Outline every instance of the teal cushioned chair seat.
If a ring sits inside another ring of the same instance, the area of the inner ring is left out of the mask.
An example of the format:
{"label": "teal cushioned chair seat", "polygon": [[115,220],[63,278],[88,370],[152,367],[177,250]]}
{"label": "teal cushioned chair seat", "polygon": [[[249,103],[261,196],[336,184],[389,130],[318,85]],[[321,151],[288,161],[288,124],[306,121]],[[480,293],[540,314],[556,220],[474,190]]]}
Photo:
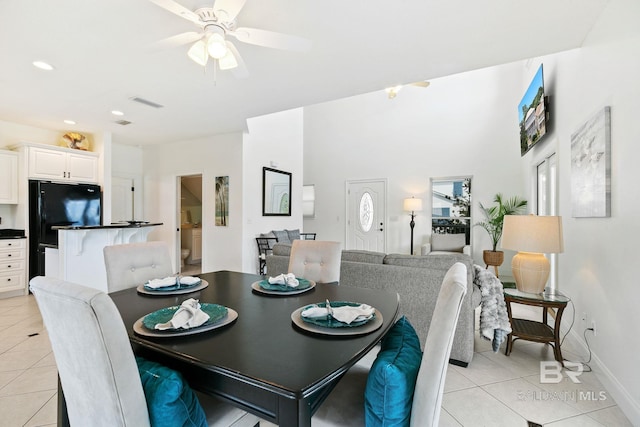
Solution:
{"label": "teal cushioned chair seat", "polygon": [[414,390],[422,356],[419,339],[414,329],[404,315],[396,323],[382,341],[380,351],[370,370],[365,390],[365,418],[367,427],[382,426],[386,427],[397,426],[409,426]]}
{"label": "teal cushioned chair seat", "polygon": [[147,402],[147,406],[152,427],[208,427],[206,415],[195,394],[185,381],[180,373],[162,365],[136,356],[139,373]]}

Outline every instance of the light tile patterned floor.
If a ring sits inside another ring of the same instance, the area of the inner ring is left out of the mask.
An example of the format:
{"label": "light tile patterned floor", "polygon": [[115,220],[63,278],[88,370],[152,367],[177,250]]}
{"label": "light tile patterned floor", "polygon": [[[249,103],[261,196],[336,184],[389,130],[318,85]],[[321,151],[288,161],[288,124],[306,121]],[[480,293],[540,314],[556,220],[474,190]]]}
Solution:
{"label": "light tile patterned floor", "polygon": [[[551,427],[632,426],[592,372],[580,375],[581,384],[564,381],[559,384],[541,384],[539,377],[539,360],[553,360],[553,353],[549,347],[541,344],[517,341],[511,356],[505,357],[503,349],[498,353],[493,352],[488,341],[476,338],[476,353],[470,366],[466,368],[449,365],[440,426],[527,426],[527,420]],[[54,358],[33,295],[0,300],[0,425],[8,427],[30,426],[56,426],[57,376]],[[581,359],[563,347],[564,356],[572,361]],[[261,427],[269,427],[273,424],[262,422]],[[599,399],[601,392],[605,392],[605,400]],[[587,400],[589,396],[599,398]]]}

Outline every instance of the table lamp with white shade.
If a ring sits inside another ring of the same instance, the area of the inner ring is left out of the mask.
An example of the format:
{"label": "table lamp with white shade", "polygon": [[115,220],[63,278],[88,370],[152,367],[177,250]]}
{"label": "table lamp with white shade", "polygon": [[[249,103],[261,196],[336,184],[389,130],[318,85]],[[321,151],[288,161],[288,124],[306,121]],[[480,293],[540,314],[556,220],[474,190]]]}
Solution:
{"label": "table lamp with white shade", "polygon": [[543,293],[549,276],[550,268],[549,262],[543,254],[548,253],[563,253],[562,221],[560,216],[514,215],[506,215],[504,219],[502,241],[502,248],[519,251],[512,259],[512,269],[517,289],[523,292],[532,293]]}

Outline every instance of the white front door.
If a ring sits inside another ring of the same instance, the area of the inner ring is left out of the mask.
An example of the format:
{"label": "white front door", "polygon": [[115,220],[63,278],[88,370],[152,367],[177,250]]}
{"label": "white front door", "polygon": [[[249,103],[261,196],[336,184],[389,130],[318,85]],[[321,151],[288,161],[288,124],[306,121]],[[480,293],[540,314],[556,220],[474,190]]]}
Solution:
{"label": "white front door", "polygon": [[386,219],[386,180],[366,180],[362,181],[347,181],[347,196],[346,205],[347,209],[346,238],[346,249],[366,250],[382,252],[386,251],[385,231]]}

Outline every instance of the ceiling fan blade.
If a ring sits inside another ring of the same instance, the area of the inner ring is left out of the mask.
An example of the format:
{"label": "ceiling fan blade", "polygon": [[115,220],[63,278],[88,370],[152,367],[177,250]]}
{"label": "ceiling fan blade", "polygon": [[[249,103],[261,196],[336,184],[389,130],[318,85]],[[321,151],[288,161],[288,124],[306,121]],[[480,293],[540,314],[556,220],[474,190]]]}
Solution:
{"label": "ceiling fan blade", "polygon": [[249,75],[246,65],[241,56],[239,52],[234,45],[230,42],[226,40],[226,44],[237,63],[237,67],[231,69],[231,71],[235,77],[239,79],[243,78],[247,78]]}
{"label": "ceiling fan blade", "polygon": [[166,10],[195,23],[199,25],[202,24],[199,16],[192,11],[188,9],[176,2],[172,0],[148,0]]}
{"label": "ceiling fan blade", "polygon": [[252,28],[241,27],[229,33],[242,42],[255,45],[293,51],[306,52],[310,50],[312,44],[310,40],[301,37],[264,30]]}
{"label": "ceiling fan blade", "polygon": [[214,6],[214,12],[217,18],[224,22],[229,22],[234,20],[243,7],[247,0],[216,0]]}
{"label": "ceiling fan blade", "polygon": [[184,33],[178,34],[158,41],[152,44],[151,47],[153,49],[162,49],[175,47],[195,42],[203,37],[202,33],[194,32],[186,32]]}

